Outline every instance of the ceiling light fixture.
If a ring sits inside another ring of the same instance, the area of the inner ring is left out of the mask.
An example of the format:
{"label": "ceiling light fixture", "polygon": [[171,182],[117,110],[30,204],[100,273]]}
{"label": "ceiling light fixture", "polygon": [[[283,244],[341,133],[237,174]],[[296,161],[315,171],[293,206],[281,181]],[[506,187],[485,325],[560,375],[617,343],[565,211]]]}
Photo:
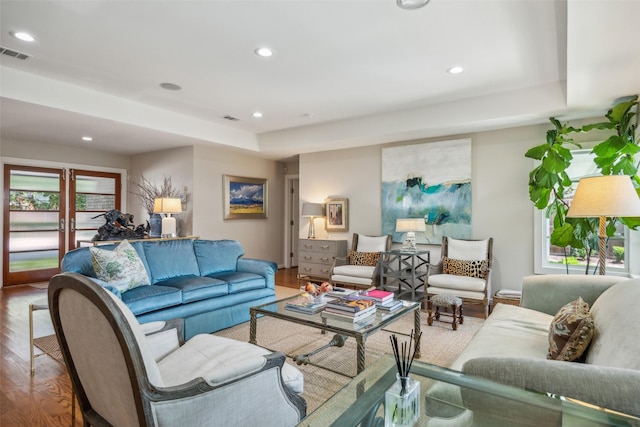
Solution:
{"label": "ceiling light fixture", "polygon": [[26,42],[31,42],[35,41],[35,37],[28,33],[19,31],[17,32],[11,31],[10,34],[13,37]]}
{"label": "ceiling light fixture", "polygon": [[263,116],[264,115],[260,112],[255,112],[251,115],[255,118],[262,118]]}
{"label": "ceiling light fixture", "polygon": [[396,0],[397,6],[405,10],[410,10],[417,9],[423,7],[428,4],[431,0]]}
{"label": "ceiling light fixture", "polygon": [[164,83],[159,84],[160,87],[164,89],[173,91],[177,91],[182,89],[181,86],[180,86],[176,84],[166,82]]}
{"label": "ceiling light fixture", "polygon": [[451,74],[458,74],[463,72],[463,67],[459,66],[453,66],[448,69],[447,72]]}
{"label": "ceiling light fixture", "polygon": [[93,138],[89,136],[84,136],[83,135],[82,140],[86,142],[90,142],[93,141]]}
{"label": "ceiling light fixture", "polygon": [[263,57],[270,57],[273,55],[273,51],[270,48],[266,47],[262,47],[255,49],[254,52],[257,55]]}

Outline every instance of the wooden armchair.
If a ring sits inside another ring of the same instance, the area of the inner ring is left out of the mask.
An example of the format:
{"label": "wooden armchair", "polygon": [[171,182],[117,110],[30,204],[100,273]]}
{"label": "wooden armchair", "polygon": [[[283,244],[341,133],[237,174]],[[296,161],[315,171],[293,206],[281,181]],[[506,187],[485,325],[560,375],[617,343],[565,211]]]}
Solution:
{"label": "wooden armchair", "polygon": [[445,236],[442,241],[441,261],[436,265],[432,265],[428,280],[427,301],[434,295],[445,294],[452,294],[462,299],[463,303],[482,304],[484,308],[484,318],[488,316],[489,305],[491,296],[491,283],[492,251],[493,239],[477,240],[461,240],[449,238]]}
{"label": "wooden armchair", "polygon": [[336,257],[331,270],[331,283],[335,285],[342,285],[367,288],[378,285],[379,277],[379,261],[383,252],[391,250],[392,239],[392,235],[374,236],[370,236],[354,233],[350,254],[346,257]]}
{"label": "wooden armchair", "polygon": [[55,331],[79,401],[85,426],[172,426],[231,425],[294,426],[306,415],[306,403],[302,397],[302,375],[298,369],[286,363],[284,354],[266,350],[251,344],[207,334],[196,335],[183,344],[176,329],[151,331],[139,324],[127,306],[114,295],[86,277],[75,273],[63,273],[52,278],[49,285],[49,304]]}

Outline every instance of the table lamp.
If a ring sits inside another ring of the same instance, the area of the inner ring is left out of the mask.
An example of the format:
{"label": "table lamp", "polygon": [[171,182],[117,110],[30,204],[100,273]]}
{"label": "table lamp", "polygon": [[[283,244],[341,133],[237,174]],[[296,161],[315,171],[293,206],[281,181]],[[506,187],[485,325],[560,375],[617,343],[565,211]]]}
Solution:
{"label": "table lamp", "polygon": [[628,175],[608,175],[584,178],[580,180],[566,217],[599,217],[599,275],[605,275],[605,268],[606,217],[635,217],[640,216],[640,199]]}
{"label": "table lamp", "polygon": [[161,238],[173,238],[177,237],[176,219],[170,215],[182,212],[181,207],[181,198],[156,198],[154,201],[154,213],[158,213],[167,215],[162,220],[162,225]]}
{"label": "table lamp", "polygon": [[425,222],[424,218],[409,218],[405,219],[396,219],[396,225],[395,232],[406,232],[406,236],[402,246],[402,250],[416,250],[415,233],[417,231],[425,231],[426,229]]}
{"label": "table lamp", "polygon": [[314,223],[315,217],[324,217],[323,210],[323,204],[317,203],[303,203],[301,216],[306,217],[310,217],[310,222],[308,236],[309,239],[315,239]]}

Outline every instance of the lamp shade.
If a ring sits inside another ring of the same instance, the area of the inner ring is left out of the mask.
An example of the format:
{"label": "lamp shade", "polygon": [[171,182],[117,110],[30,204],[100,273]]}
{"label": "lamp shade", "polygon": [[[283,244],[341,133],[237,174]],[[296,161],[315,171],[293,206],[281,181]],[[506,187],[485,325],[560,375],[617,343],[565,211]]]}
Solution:
{"label": "lamp shade", "polygon": [[395,232],[425,231],[426,229],[425,222],[423,218],[409,218],[407,219],[396,219],[396,227]]}
{"label": "lamp shade", "polygon": [[607,175],[602,176],[583,178],[579,181],[577,188],[570,207],[567,213],[567,217],[633,217],[640,216],[640,199],[634,188],[629,176],[625,175]]}
{"label": "lamp shade", "polygon": [[324,216],[323,211],[323,204],[317,203],[303,203],[302,209],[301,216],[306,217],[320,217]]}
{"label": "lamp shade", "polygon": [[153,213],[182,213],[181,204],[181,200],[178,198],[158,198],[154,200],[154,208]]}

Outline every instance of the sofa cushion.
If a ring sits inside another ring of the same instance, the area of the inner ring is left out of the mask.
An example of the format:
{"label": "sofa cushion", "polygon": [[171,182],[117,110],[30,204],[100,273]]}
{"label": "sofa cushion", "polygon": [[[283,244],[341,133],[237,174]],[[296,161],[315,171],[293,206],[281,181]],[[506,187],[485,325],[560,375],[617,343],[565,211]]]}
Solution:
{"label": "sofa cushion", "polygon": [[137,287],[126,292],[121,295],[122,300],[136,316],[142,314],[157,310],[182,304],[182,295],[180,290],[176,288],[156,285],[145,286]]}
{"label": "sofa cushion", "polygon": [[224,273],[218,273],[207,276],[209,277],[221,280],[227,282],[229,295],[230,294],[241,292],[253,289],[260,289],[266,287],[266,281],[264,277],[253,273],[239,272],[228,272]]}
{"label": "sofa cushion", "polygon": [[170,240],[166,241],[144,242],[144,249],[151,275],[152,283],[156,283],[170,278],[191,275],[200,275],[192,240]]}
{"label": "sofa cushion", "polygon": [[138,286],[150,285],[150,279],[143,263],[137,252],[126,239],[112,250],[95,247],[91,247],[90,251],[93,268],[96,274],[97,278],[106,282],[117,289],[121,292],[125,292]]}
{"label": "sofa cushion", "polygon": [[351,265],[370,266],[376,266],[381,257],[381,252],[362,252],[350,251],[349,258],[349,262]]}
{"label": "sofa cushion", "polygon": [[244,250],[239,242],[231,240],[220,240],[216,241],[204,240],[195,240],[193,244],[201,276],[207,276],[215,273],[224,272],[236,271],[238,258],[244,255]]}
{"label": "sofa cushion", "polygon": [[333,269],[333,276],[344,276],[349,277],[349,276],[366,278],[367,279],[371,279],[373,276],[376,267],[370,266],[348,265],[343,265],[337,266]]}
{"label": "sofa cushion", "polygon": [[435,274],[429,277],[428,282],[430,287],[457,290],[457,289],[474,292],[484,292],[487,282],[483,279],[471,277],[446,274]]}
{"label": "sofa cushion", "polygon": [[180,289],[182,294],[182,302],[185,303],[211,298],[219,297],[228,293],[228,286],[226,282],[215,278],[190,275],[168,279],[157,283],[155,286],[161,285]]}
{"label": "sofa cushion", "polygon": [[590,343],[593,335],[594,326],[593,321],[589,312],[589,305],[580,298],[568,303],[560,309],[551,322],[549,333],[549,351],[547,355],[547,359],[567,361],[573,361],[579,359]]}
{"label": "sofa cushion", "polygon": [[463,260],[455,259],[444,256],[442,258],[443,273],[452,275],[470,277],[474,278],[487,279],[489,273],[488,260]]}
{"label": "sofa cushion", "polygon": [[640,310],[638,306],[640,299],[640,278],[630,280],[624,280],[612,286],[602,294],[592,305],[590,311],[593,319],[595,330],[591,344],[588,350],[585,363],[619,368],[640,370],[640,341],[638,337],[640,333]]}

